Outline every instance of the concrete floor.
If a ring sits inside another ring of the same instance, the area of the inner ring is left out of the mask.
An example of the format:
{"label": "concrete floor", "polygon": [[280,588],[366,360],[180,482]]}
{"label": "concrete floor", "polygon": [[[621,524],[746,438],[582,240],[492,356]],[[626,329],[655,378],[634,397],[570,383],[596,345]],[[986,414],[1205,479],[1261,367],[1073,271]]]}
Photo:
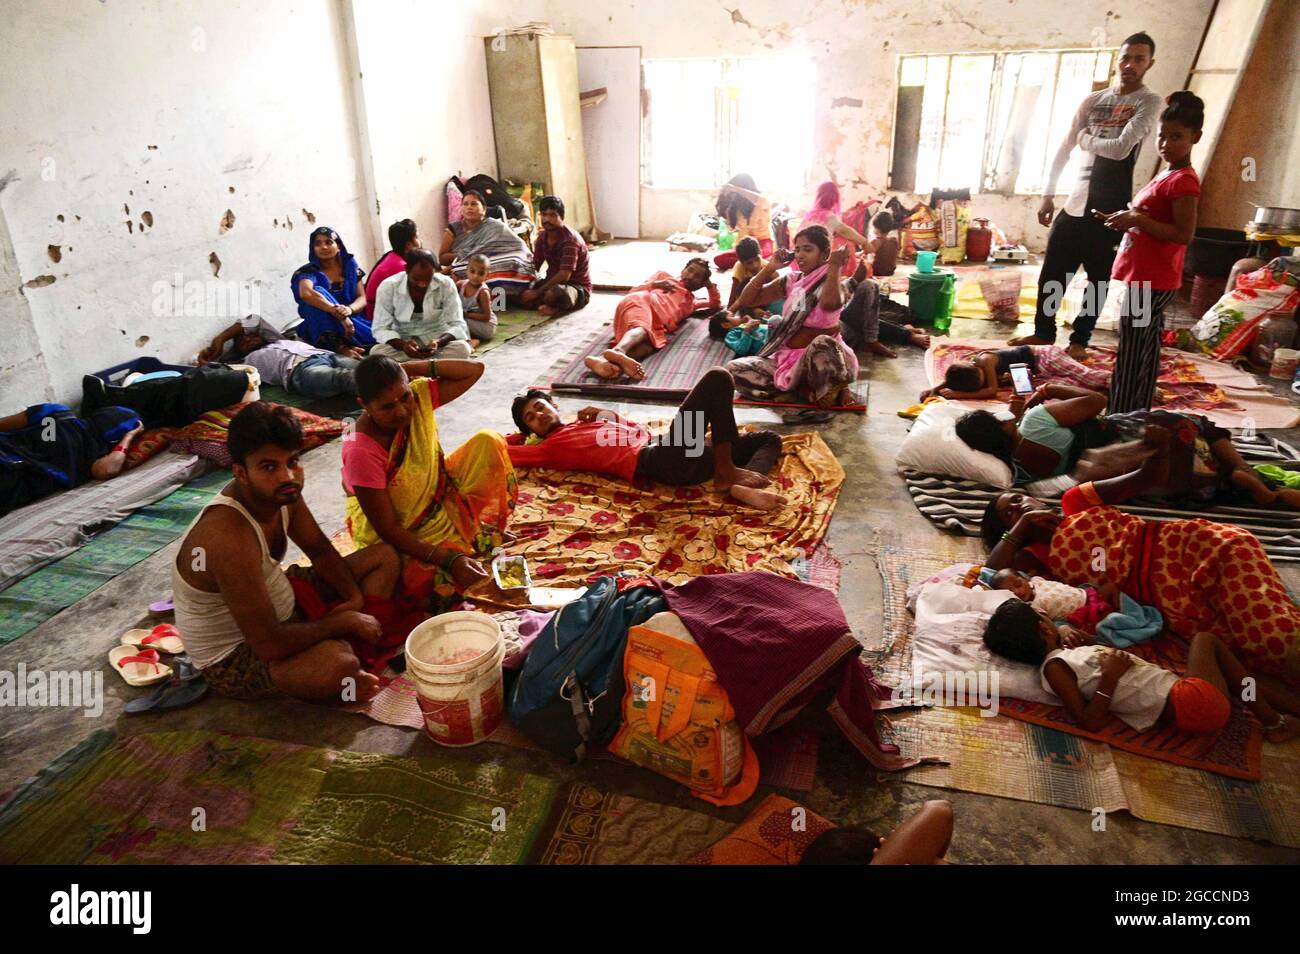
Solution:
{"label": "concrete floor", "polygon": [[[1110,818],[1104,835],[1092,831],[1088,812],[920,786],[868,768],[823,715],[805,714],[809,724],[823,729],[816,786],[797,800],[838,822],[887,831],[926,799],[944,797],[954,802],[958,826],[949,859],[963,863],[1183,864],[1297,863],[1300,851],[1140,821],[1120,812]],[[0,709],[0,792],[7,791],[93,731],[110,725],[125,733],[204,728],[345,749],[457,759],[494,760],[583,780],[599,786],[740,821],[746,808],[715,809],[689,796],[682,787],[644,770],[603,761],[570,768],[542,755],[490,744],[466,753],[441,750],[419,732],[380,725],[360,716],[286,700],[249,704],[212,696],[190,709],[154,716],[123,716],[121,705],[141,693],[106,672],[104,713],[97,719],[64,709]],[[919,546],[943,536],[915,508],[894,467],[894,454],[909,425],[895,411],[913,402],[924,381],[921,351],[909,348],[897,360],[864,359],[863,375],[872,381],[868,414],[842,414],[821,429],[848,475],[830,531],[830,542],[845,565],[840,599],[852,624],[868,646],[879,640],[882,629],[880,577],[871,552],[877,530]],[[0,669],[84,670],[101,668],[119,634],[142,621],[145,606],[169,593],[174,543],[12,644],[0,648]],[[611,316],[618,296],[598,293],[585,311],[540,326],[486,355],[487,372],[471,395],[438,412],[445,445],[453,448],[480,428],[508,428],[510,399]],[[306,498],[327,534],[343,525],[343,502],[338,486],[340,444],[336,441],[306,454]],[[954,336],[995,336],[999,329],[982,322],[957,320]],[[737,408],[741,420],[779,425],[779,417],[767,410]],[[664,405],[629,406],[632,414],[664,415]],[[973,538],[956,541],[974,558],[980,551]],[[569,414],[588,401],[563,399],[560,407]],[[1300,581],[1300,572],[1284,571],[1289,586]]]}

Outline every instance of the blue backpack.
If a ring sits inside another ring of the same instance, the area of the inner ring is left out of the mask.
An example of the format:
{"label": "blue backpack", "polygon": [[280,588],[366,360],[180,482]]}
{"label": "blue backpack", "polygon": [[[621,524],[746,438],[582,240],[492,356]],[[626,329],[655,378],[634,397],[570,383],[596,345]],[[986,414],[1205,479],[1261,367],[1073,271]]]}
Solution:
{"label": "blue backpack", "polygon": [[560,608],[535,639],[510,697],[509,719],[533,741],[552,752],[580,761],[589,745],[607,744],[619,728],[624,690],[623,661],[629,629],[668,607],[658,589],[647,584],[631,587],[619,593],[616,577],[599,577],[582,597]]}

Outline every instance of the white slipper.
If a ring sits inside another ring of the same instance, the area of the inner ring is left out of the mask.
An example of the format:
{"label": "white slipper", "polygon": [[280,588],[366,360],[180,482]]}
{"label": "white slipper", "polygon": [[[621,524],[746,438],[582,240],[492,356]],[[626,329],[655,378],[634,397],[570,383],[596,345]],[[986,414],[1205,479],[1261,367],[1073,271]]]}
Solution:
{"label": "white slipper", "polygon": [[177,654],[183,652],[185,648],[176,627],[170,624],[160,624],[151,630],[133,629],[123,635],[120,641],[122,645],[147,649],[151,648],[167,654]]}
{"label": "white slipper", "polygon": [[157,651],[153,649],[137,650],[136,646],[121,645],[109,651],[109,660],[113,667],[129,685],[138,687],[151,685],[166,679],[172,674],[172,668],[159,662]]}

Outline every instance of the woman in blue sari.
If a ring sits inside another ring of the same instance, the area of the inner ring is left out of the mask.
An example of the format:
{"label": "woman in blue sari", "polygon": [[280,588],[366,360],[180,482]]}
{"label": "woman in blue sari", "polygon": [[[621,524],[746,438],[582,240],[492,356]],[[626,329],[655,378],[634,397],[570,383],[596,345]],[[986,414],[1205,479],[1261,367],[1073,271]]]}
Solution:
{"label": "woman in blue sari", "polygon": [[127,449],[144,427],[135,411],[121,407],[103,407],[84,417],[77,416],[65,405],[48,403],[29,407],[24,411],[0,419],[0,516],[54,493],[77,486],[91,479],[106,480],[116,476],[124,469]]}
{"label": "woman in blue sari", "polygon": [[303,323],[295,330],[299,337],[317,347],[350,357],[362,358],[366,349],[374,343],[370,322],[365,317],[366,300],[363,282],[364,273],[335,231],[327,227],[319,227],[309,237],[309,262],[293,273],[290,286]]}

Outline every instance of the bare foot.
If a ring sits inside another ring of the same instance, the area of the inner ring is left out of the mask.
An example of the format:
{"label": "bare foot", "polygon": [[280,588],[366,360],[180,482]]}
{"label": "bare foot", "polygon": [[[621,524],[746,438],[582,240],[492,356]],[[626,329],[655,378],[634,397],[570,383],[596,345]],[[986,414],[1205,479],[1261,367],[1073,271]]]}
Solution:
{"label": "bare foot", "polygon": [[645,371],[639,362],[625,354],[615,349],[611,349],[604,352],[602,357],[608,362],[616,366],[625,374],[634,380],[644,379]]}
{"label": "bare foot", "polygon": [[1034,335],[1029,335],[1012,338],[1007,340],[1006,345],[1016,347],[1024,345],[1054,345],[1054,341],[1041,338]]}
{"label": "bare foot", "polygon": [[380,681],[375,675],[362,671],[358,673],[356,690],[358,702],[368,702],[380,691]]}
{"label": "bare foot", "polygon": [[889,358],[896,358],[898,354],[878,341],[867,343],[866,348],[869,352]]}
{"label": "bare foot", "polygon": [[1087,345],[1072,344],[1067,348],[1067,352],[1070,357],[1077,361],[1082,361],[1087,358],[1088,350]]}
{"label": "bare foot", "polygon": [[557,309],[553,306],[549,305],[540,305],[537,309],[538,313],[547,317],[555,317],[558,313]]}
{"label": "bare foot", "polygon": [[477,348],[481,342],[479,339],[471,337],[469,341],[471,348]]}
{"label": "bare foot", "polygon": [[1285,716],[1280,719],[1280,723],[1264,729],[1263,734],[1268,741],[1276,743],[1285,742],[1300,736],[1300,720]]}
{"label": "bare foot", "polygon": [[931,343],[931,339],[929,335],[918,331],[913,331],[911,335],[911,341],[913,345],[922,348],[928,348]]}
{"label": "bare foot", "polygon": [[771,480],[766,476],[760,473],[742,468],[736,468],[732,482],[732,485],[738,484],[742,486],[754,488],[765,488],[771,484]]}
{"label": "bare foot", "polygon": [[614,364],[608,361],[592,356],[584,357],[584,363],[589,370],[600,378],[609,380],[619,377],[622,373],[620,369]]}
{"label": "bare foot", "polygon": [[782,508],[786,503],[785,497],[773,491],[745,486],[740,484],[734,484],[726,491],[730,496],[739,502],[755,509],[766,511],[773,511]]}

